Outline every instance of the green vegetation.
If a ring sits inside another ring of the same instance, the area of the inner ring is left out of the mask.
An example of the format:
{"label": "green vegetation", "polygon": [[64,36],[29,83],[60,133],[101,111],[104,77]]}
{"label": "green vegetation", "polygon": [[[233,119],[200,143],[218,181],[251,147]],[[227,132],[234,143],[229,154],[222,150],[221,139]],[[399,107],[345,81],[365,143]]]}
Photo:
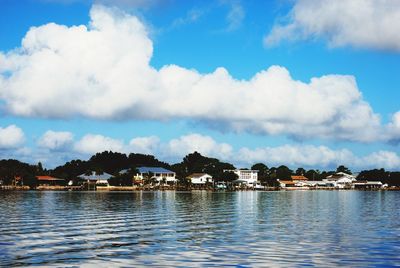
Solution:
{"label": "green vegetation", "polygon": [[[26,185],[34,187],[37,185],[36,176],[41,175],[48,175],[66,180],[67,181],[71,180],[76,182],[80,174],[90,174],[94,171],[97,174],[102,174],[104,171],[115,176],[109,180],[110,185],[121,186],[128,186],[133,184],[132,178],[137,172],[137,168],[142,166],[161,167],[175,171],[181,184],[185,185],[187,176],[193,173],[208,173],[217,181],[232,181],[236,179],[237,175],[231,172],[225,172],[223,171],[236,169],[232,164],[221,161],[215,158],[211,158],[204,156],[197,152],[189,154],[183,158],[182,162],[170,165],[157,159],[153,155],[137,154],[132,153],[128,155],[109,151],[94,154],[89,160],[73,160],[51,170],[44,169],[41,163],[33,165],[14,160],[0,160],[0,182],[4,185]],[[270,186],[278,186],[277,179],[284,180],[290,179],[292,175],[302,175],[306,177],[310,180],[321,180],[336,172],[343,172],[351,174],[351,170],[341,164],[335,171],[304,170],[301,166],[294,171],[288,167],[283,165],[276,167],[269,167],[262,163],[256,163],[250,168],[259,171],[259,180],[263,185]],[[400,172],[390,172],[383,169],[370,170],[362,171],[357,178],[359,180],[378,180],[391,186],[400,186]],[[120,173],[124,168],[126,172]]]}

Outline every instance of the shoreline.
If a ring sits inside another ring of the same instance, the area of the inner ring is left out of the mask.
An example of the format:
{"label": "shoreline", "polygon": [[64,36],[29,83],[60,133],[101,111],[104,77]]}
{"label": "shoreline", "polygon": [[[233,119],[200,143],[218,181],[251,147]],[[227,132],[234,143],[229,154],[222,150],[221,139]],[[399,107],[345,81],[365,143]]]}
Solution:
{"label": "shoreline", "polygon": [[183,191],[187,192],[196,191],[219,192],[231,192],[254,191],[261,192],[294,191],[400,191],[400,187],[394,187],[379,189],[342,189],[330,187],[311,188],[311,187],[306,188],[296,187],[287,188],[269,187],[265,189],[230,189],[220,190],[209,188],[204,188],[196,189],[198,188],[178,187],[158,187],[150,188],[152,187],[129,186],[100,186],[95,190],[89,190],[79,186],[40,186],[35,189],[32,189],[28,186],[0,186],[0,191],[63,191],[86,192],[140,192],[147,191],[145,192],[168,191],[174,191],[178,192]]}

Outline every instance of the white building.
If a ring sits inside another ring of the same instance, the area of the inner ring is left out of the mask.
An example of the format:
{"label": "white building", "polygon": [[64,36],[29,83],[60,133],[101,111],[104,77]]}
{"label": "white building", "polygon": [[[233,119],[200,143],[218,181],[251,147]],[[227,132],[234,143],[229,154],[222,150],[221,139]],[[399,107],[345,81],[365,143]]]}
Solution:
{"label": "white building", "polygon": [[152,179],[158,182],[159,183],[164,181],[167,183],[176,183],[177,181],[176,177],[176,173],[174,172],[161,167],[139,167],[138,169],[139,173],[136,174],[135,179],[136,180],[140,180],[142,181],[150,175],[150,179]]}
{"label": "white building", "polygon": [[258,179],[258,170],[249,170],[241,169],[237,169],[235,170],[224,170],[224,172],[233,172],[238,175],[238,179],[233,182],[236,183],[240,183],[249,186],[255,186]]}
{"label": "white building", "polygon": [[109,186],[108,180],[114,176],[105,172],[101,174],[95,174],[97,173],[93,171],[90,175],[82,174],[77,177],[81,178],[83,180],[87,181],[88,183],[90,182],[94,183],[99,186]]}
{"label": "white building", "polygon": [[351,188],[356,180],[355,176],[346,173],[340,172],[337,173],[329,176],[327,176],[323,181],[329,186],[341,189],[346,188]]}
{"label": "white building", "polygon": [[213,183],[213,179],[212,176],[206,173],[193,173],[187,177],[191,182],[193,184],[199,185],[203,185],[207,183]]}

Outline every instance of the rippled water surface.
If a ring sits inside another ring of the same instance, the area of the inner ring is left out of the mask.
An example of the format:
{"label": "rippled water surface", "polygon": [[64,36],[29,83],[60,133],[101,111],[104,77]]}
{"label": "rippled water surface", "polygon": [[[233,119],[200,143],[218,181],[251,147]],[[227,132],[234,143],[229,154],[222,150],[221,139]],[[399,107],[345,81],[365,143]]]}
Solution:
{"label": "rippled water surface", "polygon": [[238,266],[246,267],[285,266],[378,266],[382,267],[400,265],[400,192],[324,191],[258,192],[212,193],[213,192],[189,192],[131,192],[127,193],[95,192],[0,192],[0,266],[9,267],[15,266],[96,267],[179,266],[183,267]]}

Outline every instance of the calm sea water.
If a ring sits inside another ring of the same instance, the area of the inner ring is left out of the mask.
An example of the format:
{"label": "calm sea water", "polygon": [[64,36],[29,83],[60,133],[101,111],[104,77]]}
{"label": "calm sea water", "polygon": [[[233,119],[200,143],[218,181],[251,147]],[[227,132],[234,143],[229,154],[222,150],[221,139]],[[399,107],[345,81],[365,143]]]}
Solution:
{"label": "calm sea water", "polygon": [[131,193],[83,192],[0,192],[0,266],[9,267],[17,266],[96,267],[178,266],[183,267],[237,266],[241,267],[344,266],[379,266],[383,267],[400,265],[400,192],[324,191],[258,192],[212,193],[199,191],[190,193],[172,192],[137,192]]}

